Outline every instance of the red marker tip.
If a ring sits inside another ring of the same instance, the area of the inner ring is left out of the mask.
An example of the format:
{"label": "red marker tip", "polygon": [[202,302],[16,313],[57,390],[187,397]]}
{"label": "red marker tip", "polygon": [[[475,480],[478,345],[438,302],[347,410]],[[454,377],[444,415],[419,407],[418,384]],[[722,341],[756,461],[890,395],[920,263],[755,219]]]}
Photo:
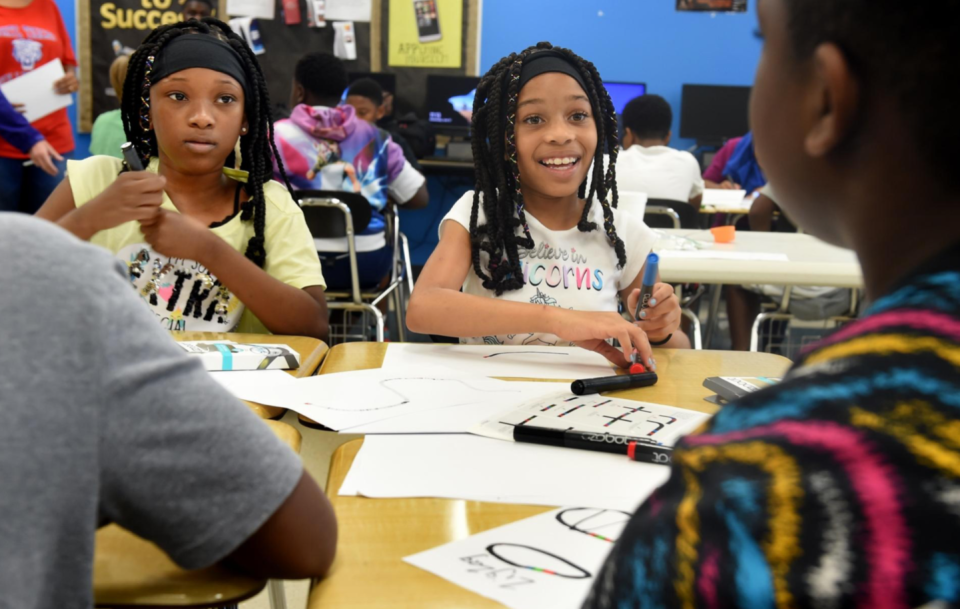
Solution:
{"label": "red marker tip", "polygon": [[630,366],[629,371],[630,374],[636,374],[645,373],[646,371],[645,367],[639,363],[635,363]]}

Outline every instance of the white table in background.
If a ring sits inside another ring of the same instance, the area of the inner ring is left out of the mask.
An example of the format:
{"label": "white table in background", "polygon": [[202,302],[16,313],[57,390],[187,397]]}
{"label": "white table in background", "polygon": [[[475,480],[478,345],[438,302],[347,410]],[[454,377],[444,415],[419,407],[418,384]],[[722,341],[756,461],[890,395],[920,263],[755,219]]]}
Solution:
{"label": "white table in background", "polygon": [[[861,268],[854,252],[830,245],[808,234],[738,231],[732,244],[715,244],[709,231],[664,229],[660,231],[667,236],[691,239],[707,246],[702,251],[768,254],[783,254],[787,260],[735,260],[719,258],[680,258],[662,254],[659,267],[662,281],[674,283],[700,283],[717,285],[764,284],[791,286],[822,286],[844,288],[861,288],[863,284]],[[716,323],[720,292],[719,286],[715,291],[711,302],[709,322],[704,344],[708,349]],[[653,248],[659,253],[680,248],[677,239],[663,238]]]}

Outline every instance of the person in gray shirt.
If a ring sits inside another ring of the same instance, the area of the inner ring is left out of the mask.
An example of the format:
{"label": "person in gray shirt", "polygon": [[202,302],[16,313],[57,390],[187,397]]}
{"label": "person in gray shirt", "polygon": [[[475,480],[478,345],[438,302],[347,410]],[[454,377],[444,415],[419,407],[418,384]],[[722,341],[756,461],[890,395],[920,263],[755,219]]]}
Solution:
{"label": "person in gray shirt", "polygon": [[157,544],[179,565],[190,570],[220,562],[251,575],[274,578],[323,577],[333,560],[337,534],[335,518],[328,500],[294,454],[252,412],[213,381],[198,362],[185,355],[155,322],[128,282],[126,269],[109,252],[82,242],[52,223],[12,213],[0,213],[0,350],[0,604],[21,609],[92,606],[91,585],[95,530],[112,521]]}

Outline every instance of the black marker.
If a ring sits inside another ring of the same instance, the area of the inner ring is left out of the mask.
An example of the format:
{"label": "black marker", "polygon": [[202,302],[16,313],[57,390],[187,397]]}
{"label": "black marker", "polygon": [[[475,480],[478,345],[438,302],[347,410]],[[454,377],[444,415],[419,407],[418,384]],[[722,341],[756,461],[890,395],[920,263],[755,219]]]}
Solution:
{"label": "black marker", "polygon": [[606,433],[555,429],[522,425],[514,426],[513,437],[515,441],[529,443],[627,455],[634,460],[644,462],[667,465],[671,463],[672,448],[658,443],[647,438],[617,435]]}
{"label": "black marker", "polygon": [[132,143],[128,142],[122,144],[120,148],[125,161],[131,171],[143,171],[144,169],[141,161]]}
{"label": "black marker", "polygon": [[571,385],[571,391],[577,395],[581,395],[609,391],[651,386],[657,383],[658,377],[655,372],[644,372],[644,373],[621,375],[579,380],[575,380]]}

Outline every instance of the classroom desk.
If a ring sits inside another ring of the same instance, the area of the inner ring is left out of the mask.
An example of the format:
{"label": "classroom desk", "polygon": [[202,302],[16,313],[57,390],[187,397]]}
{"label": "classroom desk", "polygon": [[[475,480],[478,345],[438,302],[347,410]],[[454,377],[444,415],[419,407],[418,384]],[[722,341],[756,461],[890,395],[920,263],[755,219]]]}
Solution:
{"label": "classroom desk", "polygon": [[[822,286],[842,288],[859,288],[863,286],[862,272],[855,252],[830,245],[808,234],[738,231],[734,242],[726,244],[715,244],[711,232],[705,230],[661,229],[669,237],[684,237],[710,245],[709,250],[726,252],[786,254],[788,261],[775,261],[661,257],[659,269],[663,281],[674,283],[700,283],[716,285],[711,301],[707,329],[703,343],[708,349],[715,329],[720,301],[720,285],[765,284],[791,286]],[[653,248],[660,253],[677,242],[661,239]]]}
{"label": "classroom desk", "polygon": [[[224,333],[202,332],[171,332],[176,341],[201,341],[228,340],[241,343],[273,344],[278,343],[288,345],[300,354],[300,367],[295,370],[287,370],[288,373],[297,378],[311,377],[315,373],[329,350],[328,346],[321,340],[309,337],[261,334]],[[277,419],[285,413],[287,409],[262,405],[251,402],[245,402],[257,415],[264,419]]]}
{"label": "classroom desk", "polygon": [[[95,606],[112,608],[215,607],[238,603],[259,593],[267,584],[266,580],[243,575],[218,565],[199,570],[187,571],[180,568],[157,546],[116,525],[110,525],[99,530],[96,535],[93,582]],[[300,452],[301,436],[297,429],[285,423],[267,420],[266,424],[287,444],[296,452]]]}
{"label": "classroom desk", "polygon": [[[330,575],[313,587],[308,604],[309,609],[348,607],[355,609],[466,609],[503,607],[497,603],[453,584],[432,574],[402,562],[401,558],[456,540],[553,509],[549,507],[428,498],[373,499],[361,497],[342,497],[337,494],[363,440],[355,440],[340,447],[334,455],[326,488],[337,515],[341,543]],[[615,393],[618,397],[639,399],[685,407],[704,412],[715,412],[717,407],[703,400],[712,393],[701,385],[707,376],[781,376],[791,363],[785,358],[771,354],[721,351],[655,350],[660,380],[656,386]],[[322,368],[320,374],[374,368],[381,366],[387,345],[374,343],[349,343],[333,347]]]}
{"label": "classroom desk", "polygon": [[[663,281],[679,283],[736,284],[767,284],[801,286],[827,286],[845,288],[860,288],[863,284],[861,268],[854,252],[830,245],[808,234],[737,231],[734,243],[715,244],[711,233],[705,230],[661,229],[668,237],[686,237],[710,246],[707,250],[726,252],[786,254],[789,261],[775,261],[661,258],[659,267]],[[653,248],[659,253],[672,242],[661,239]]]}
{"label": "classroom desk", "polygon": [[728,217],[733,216],[737,216],[748,215],[750,211],[749,207],[732,208],[728,207],[719,208],[711,206],[701,206],[699,209],[699,213],[708,215],[721,214],[726,214]]}

